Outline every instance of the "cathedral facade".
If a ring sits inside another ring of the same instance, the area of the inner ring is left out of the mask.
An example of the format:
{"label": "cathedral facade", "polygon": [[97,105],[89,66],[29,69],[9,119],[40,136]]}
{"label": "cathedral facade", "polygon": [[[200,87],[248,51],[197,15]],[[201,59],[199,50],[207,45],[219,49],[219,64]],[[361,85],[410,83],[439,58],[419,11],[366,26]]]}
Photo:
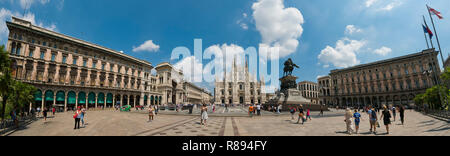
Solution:
{"label": "cathedral facade", "polygon": [[257,80],[256,76],[249,73],[248,64],[246,63],[245,67],[240,66],[236,64],[236,61],[234,61],[230,71],[226,71],[221,78],[217,77],[215,83],[215,104],[243,104],[247,105],[252,104],[264,104],[267,100],[266,95],[263,91],[265,86],[263,77],[261,81]]}

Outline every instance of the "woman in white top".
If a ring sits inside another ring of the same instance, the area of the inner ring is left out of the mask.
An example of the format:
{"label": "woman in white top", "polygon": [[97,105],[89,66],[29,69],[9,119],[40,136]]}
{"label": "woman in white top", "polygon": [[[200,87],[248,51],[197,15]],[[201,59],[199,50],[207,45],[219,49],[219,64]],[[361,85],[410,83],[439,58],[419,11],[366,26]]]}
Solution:
{"label": "woman in white top", "polygon": [[206,104],[203,104],[202,108],[201,109],[201,124],[205,125],[206,127],[207,125],[207,123],[206,125],[208,117]]}
{"label": "woman in white top", "polygon": [[347,108],[346,110],[345,117],[345,121],[344,119],[345,123],[346,121],[347,133],[352,134],[353,130],[352,125],[352,120],[353,114],[350,108]]}

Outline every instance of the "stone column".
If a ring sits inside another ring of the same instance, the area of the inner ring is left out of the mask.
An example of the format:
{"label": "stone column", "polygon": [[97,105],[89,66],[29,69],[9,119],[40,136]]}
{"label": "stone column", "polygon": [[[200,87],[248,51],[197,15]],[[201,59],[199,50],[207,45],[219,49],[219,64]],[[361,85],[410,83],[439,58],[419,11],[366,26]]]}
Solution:
{"label": "stone column", "polygon": [[60,73],[59,75],[60,70],[60,66],[58,63],[56,66],[55,76],[53,81],[59,83],[60,79]]}
{"label": "stone column", "polygon": [[43,77],[43,81],[46,82],[48,81],[48,74],[49,62],[48,64],[46,61],[45,66]]}
{"label": "stone column", "polygon": [[121,94],[120,105],[121,108],[123,106],[124,98],[125,95]]}
{"label": "stone column", "polygon": [[76,92],[76,100],[75,98],[76,102],[75,105],[75,109],[79,108],[78,107],[78,92]]}
{"label": "stone column", "polygon": [[106,93],[106,95],[104,97],[104,104],[103,109],[104,109],[108,106],[106,104],[108,103],[106,102],[108,93]]}
{"label": "stone column", "polygon": [[53,108],[56,104],[56,94],[57,92],[55,90],[54,94],[53,99],[54,97],[53,104]]}
{"label": "stone column", "polygon": [[95,97],[95,109],[97,109],[98,105],[98,94],[96,94]]}
{"label": "stone column", "polygon": [[89,103],[88,100],[88,94],[89,96],[88,92],[85,97],[85,107],[87,111],[89,109],[88,104]]}
{"label": "stone column", "polygon": [[67,102],[68,96],[68,92],[65,92],[65,96],[64,105],[64,112],[67,112]]}
{"label": "stone column", "polygon": [[42,98],[41,105],[42,103],[41,107],[41,111],[43,111],[45,103],[45,91],[43,95],[42,94]]}
{"label": "stone column", "polygon": [[[143,105],[141,106],[145,105],[144,102],[145,95],[142,91],[139,102],[139,105]],[[147,100],[148,102],[148,97]]]}

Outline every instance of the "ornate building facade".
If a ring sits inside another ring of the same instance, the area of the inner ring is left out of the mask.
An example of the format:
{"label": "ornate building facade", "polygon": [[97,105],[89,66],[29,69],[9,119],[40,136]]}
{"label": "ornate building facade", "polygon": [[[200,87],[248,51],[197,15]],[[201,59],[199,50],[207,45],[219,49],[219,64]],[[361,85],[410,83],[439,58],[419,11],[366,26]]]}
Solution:
{"label": "ornate building facade", "polygon": [[317,83],[308,81],[303,81],[298,83],[298,91],[299,89],[303,97],[307,98],[307,99],[311,100],[311,103],[316,104],[320,103],[319,102],[319,89]]}
{"label": "ornate building facade", "polygon": [[332,105],[349,106],[364,106],[371,105],[375,106],[388,105],[410,105],[414,103],[413,99],[417,94],[424,93],[426,89],[436,84],[439,80],[440,70],[437,57],[437,52],[433,49],[428,49],[420,52],[375,62],[337,70],[332,70],[330,74],[331,82],[330,81],[331,92],[330,96],[324,96],[332,100]]}
{"label": "ornate building facade", "polygon": [[329,76],[322,76],[324,77],[319,77],[318,79],[319,97],[319,104],[322,105],[330,105],[331,103],[331,90],[330,92],[331,84],[331,77]]}
{"label": "ornate building facade", "polygon": [[129,105],[133,106],[140,105],[166,105],[172,102],[182,101],[178,93],[183,93],[181,84],[179,88],[171,79],[171,75],[165,70],[171,67],[170,64],[162,63],[156,67],[157,72],[156,76],[151,74],[153,67],[151,63],[124,54],[101,46],[55,32],[33,25],[29,22],[18,18],[12,17],[12,21],[6,23],[10,33],[8,37],[7,50],[13,63],[11,64],[13,77],[17,80],[34,85],[38,90],[35,94],[35,102],[30,105],[30,107],[50,107],[54,106],[58,107],[62,110],[72,109],[82,105],[88,108],[111,107],[115,105]]}
{"label": "ornate building facade", "polygon": [[256,77],[250,74],[247,63],[246,63],[245,67],[243,67],[236,65],[236,61],[234,61],[230,72],[224,72],[223,79],[216,78],[215,87],[215,104],[247,104],[245,105],[254,104],[264,104],[267,100],[266,93],[261,93],[265,86],[264,80],[256,81]]}

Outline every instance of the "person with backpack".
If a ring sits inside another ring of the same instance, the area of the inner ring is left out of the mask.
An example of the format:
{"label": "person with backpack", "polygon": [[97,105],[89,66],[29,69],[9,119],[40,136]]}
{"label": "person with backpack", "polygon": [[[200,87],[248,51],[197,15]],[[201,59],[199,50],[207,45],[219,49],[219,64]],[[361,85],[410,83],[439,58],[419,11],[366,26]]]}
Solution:
{"label": "person with backpack", "polygon": [[[370,127],[370,132],[372,132],[376,134],[376,128],[378,120],[377,115],[377,113],[373,107],[370,111],[369,109]],[[373,132],[372,130],[373,128]]]}
{"label": "person with backpack", "polygon": [[389,125],[391,124],[390,117],[391,119],[391,115],[389,109],[388,110],[386,106],[383,106],[383,111],[380,117],[380,119],[382,118],[384,122],[384,124],[386,127],[387,134],[389,134]]}
{"label": "person with backpack", "polygon": [[358,135],[359,127],[359,126],[361,115],[358,111],[359,110],[355,109],[355,113],[353,115],[354,120],[355,124],[356,135],[357,133]]}
{"label": "person with backpack", "polygon": [[249,112],[248,112],[250,117],[253,117],[253,106],[251,104],[249,107]]}
{"label": "person with backpack", "polygon": [[291,115],[291,120],[294,120],[294,116],[296,111],[295,107],[291,107],[290,111]]}
{"label": "person with backpack", "polygon": [[302,106],[300,106],[298,110],[299,112],[299,117],[297,123],[298,125],[301,118],[302,121],[302,126],[304,124],[305,120],[304,111]]}

